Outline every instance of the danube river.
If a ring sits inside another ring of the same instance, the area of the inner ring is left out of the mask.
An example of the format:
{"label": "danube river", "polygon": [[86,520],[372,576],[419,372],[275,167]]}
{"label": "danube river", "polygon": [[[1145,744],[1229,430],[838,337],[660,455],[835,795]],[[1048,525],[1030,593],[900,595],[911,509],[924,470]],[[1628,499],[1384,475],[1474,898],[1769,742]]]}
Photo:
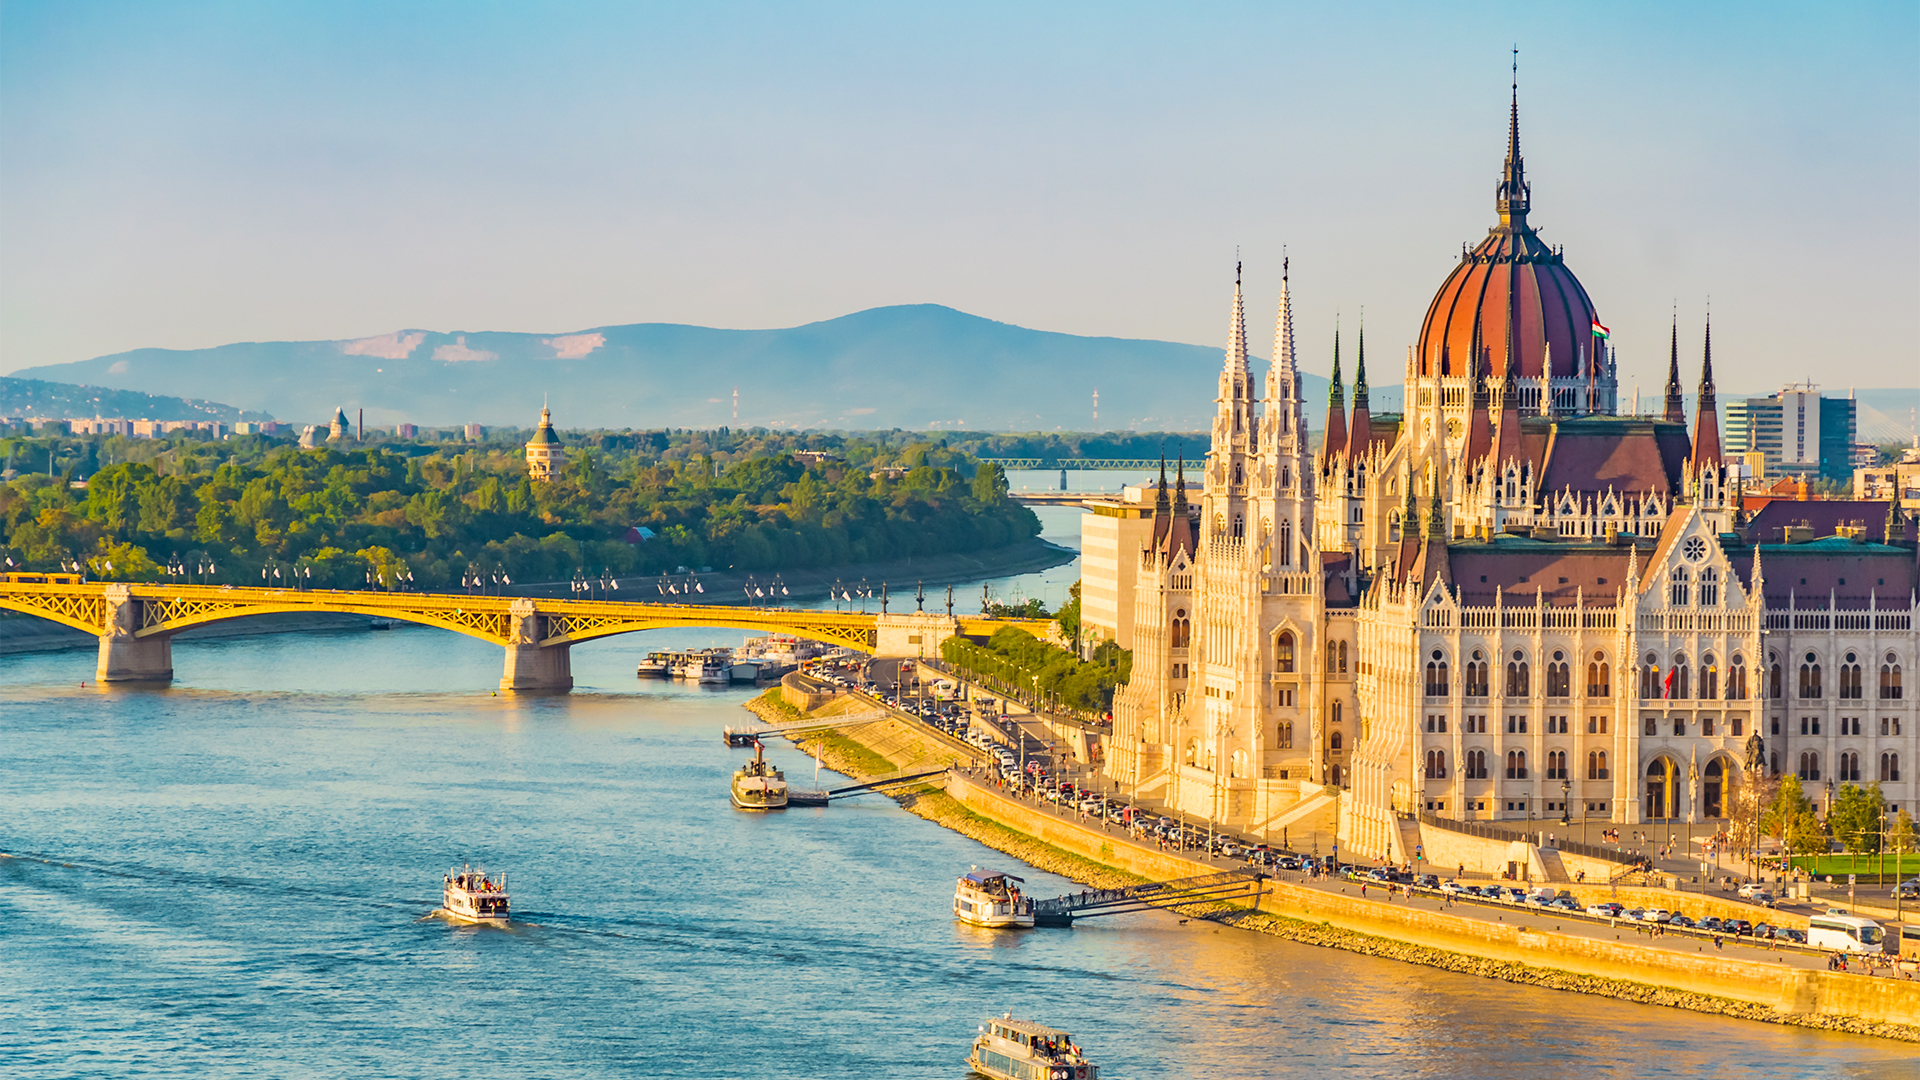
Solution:
{"label": "danube river", "polygon": [[[529,701],[491,697],[500,651],[439,630],[395,630],[180,643],[171,690],[99,692],[89,652],[0,657],[0,972],[0,1022],[11,1076],[960,1077],[968,1038],[987,1013],[1009,1010],[1073,1030],[1112,1078],[1386,1075],[1390,1077],[1909,1076],[1911,1047],[1495,983],[1146,914],[1091,921],[1073,929],[990,934],[955,925],[947,911],[953,879],[974,864],[1022,870],[1006,858],[871,797],[823,809],[754,816],[729,809],[726,778],[741,756],[718,737],[747,695],[636,682],[632,665],[644,649],[728,639],[723,632],[630,636],[575,649],[576,694]],[[429,918],[446,867],[464,862],[511,874],[517,924],[509,930],[457,928]],[[770,753],[805,784],[813,765],[783,743]],[[1069,883],[1029,869],[1029,890],[1048,896]]]}

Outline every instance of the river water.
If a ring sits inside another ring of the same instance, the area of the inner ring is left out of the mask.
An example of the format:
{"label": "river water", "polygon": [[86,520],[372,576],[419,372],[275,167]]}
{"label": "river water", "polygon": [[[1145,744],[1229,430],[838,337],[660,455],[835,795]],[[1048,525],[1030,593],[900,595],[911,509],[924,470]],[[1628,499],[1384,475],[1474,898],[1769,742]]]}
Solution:
{"label": "river water", "polygon": [[[637,682],[632,667],[644,650],[736,638],[726,631],[629,635],[575,649],[576,693],[531,701],[491,697],[500,651],[448,632],[419,629],[179,643],[171,690],[99,692],[89,652],[0,657],[0,874],[0,1037],[9,1076],[959,1077],[970,1034],[987,1014],[1007,1010],[1073,1030],[1111,1077],[1394,1076],[1398,1077],[1911,1076],[1910,1047],[1501,984],[1147,914],[1091,921],[1072,929],[992,934],[955,925],[948,912],[953,879],[974,864],[1022,870],[1009,859],[875,798],[757,817],[728,808],[727,778],[741,756],[718,737],[748,694]],[[511,873],[516,924],[509,930],[452,927],[427,916],[447,866],[464,862]],[[812,763],[782,743],[769,751],[804,785]],[[1050,896],[1070,883],[1027,869],[1030,892]]]}

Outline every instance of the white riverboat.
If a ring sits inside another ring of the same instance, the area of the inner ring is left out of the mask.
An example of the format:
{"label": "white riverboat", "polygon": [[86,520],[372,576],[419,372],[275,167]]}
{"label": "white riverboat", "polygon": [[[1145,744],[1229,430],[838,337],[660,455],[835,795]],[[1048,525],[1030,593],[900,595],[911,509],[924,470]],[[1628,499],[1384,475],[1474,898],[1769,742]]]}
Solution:
{"label": "white riverboat", "polygon": [[1034,1023],[1014,1019],[1008,1013],[981,1026],[967,1059],[967,1065],[976,1073],[994,1080],[1098,1080],[1099,1068],[1088,1061],[1069,1033]]}
{"label": "white riverboat", "polygon": [[643,678],[672,678],[676,655],[670,652],[656,651],[649,653],[637,666],[637,676]]}
{"label": "white riverboat", "polygon": [[964,922],[987,928],[1031,928],[1035,921],[1032,901],[1022,896],[1023,879],[1005,873],[975,869],[958,879],[953,902],[953,911],[956,918]]}
{"label": "white riverboat", "polygon": [[788,804],[789,798],[788,784],[782,771],[764,759],[764,745],[755,740],[756,755],[754,759],[744,764],[733,776],[730,793],[731,802],[737,809],[754,810],[784,809]]}
{"label": "white riverboat", "polygon": [[490,876],[484,871],[466,867],[448,872],[444,880],[442,914],[453,920],[470,924],[505,925],[509,917],[509,900],[506,875]]}

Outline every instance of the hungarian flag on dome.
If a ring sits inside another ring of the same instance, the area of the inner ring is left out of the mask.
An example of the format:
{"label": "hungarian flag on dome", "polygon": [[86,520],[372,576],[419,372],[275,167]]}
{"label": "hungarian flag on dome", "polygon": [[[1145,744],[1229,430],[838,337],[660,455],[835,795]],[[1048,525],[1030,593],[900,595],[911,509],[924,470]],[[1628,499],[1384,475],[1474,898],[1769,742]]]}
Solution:
{"label": "hungarian flag on dome", "polygon": [[1600,323],[1597,319],[1592,319],[1592,332],[1593,336],[1604,339],[1610,338],[1610,333],[1609,329]]}

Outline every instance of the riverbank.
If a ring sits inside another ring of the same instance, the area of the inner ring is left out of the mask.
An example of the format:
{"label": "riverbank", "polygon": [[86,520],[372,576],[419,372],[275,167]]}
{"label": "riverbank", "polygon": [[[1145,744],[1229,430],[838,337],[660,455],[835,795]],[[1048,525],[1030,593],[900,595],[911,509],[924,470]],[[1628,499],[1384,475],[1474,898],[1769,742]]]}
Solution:
{"label": "riverbank", "polygon": [[[1255,909],[1214,906],[1182,914],[1300,942],[1516,983],[1774,1023],[1920,1043],[1920,984],[1798,969],[1774,968],[1763,962],[1651,949],[1470,919],[1409,904],[1384,903],[1277,879]],[[956,775],[948,791],[920,788],[894,796],[905,809],[1042,869],[1100,888],[1218,871],[1216,867],[1132,843],[1099,828],[1045,813]],[[910,743],[932,739],[903,719],[797,738],[835,769],[860,780],[929,760],[929,754],[905,761]],[[796,720],[800,713],[772,692],[748,707],[771,722]],[[830,709],[854,707],[852,702],[836,702]]]}

